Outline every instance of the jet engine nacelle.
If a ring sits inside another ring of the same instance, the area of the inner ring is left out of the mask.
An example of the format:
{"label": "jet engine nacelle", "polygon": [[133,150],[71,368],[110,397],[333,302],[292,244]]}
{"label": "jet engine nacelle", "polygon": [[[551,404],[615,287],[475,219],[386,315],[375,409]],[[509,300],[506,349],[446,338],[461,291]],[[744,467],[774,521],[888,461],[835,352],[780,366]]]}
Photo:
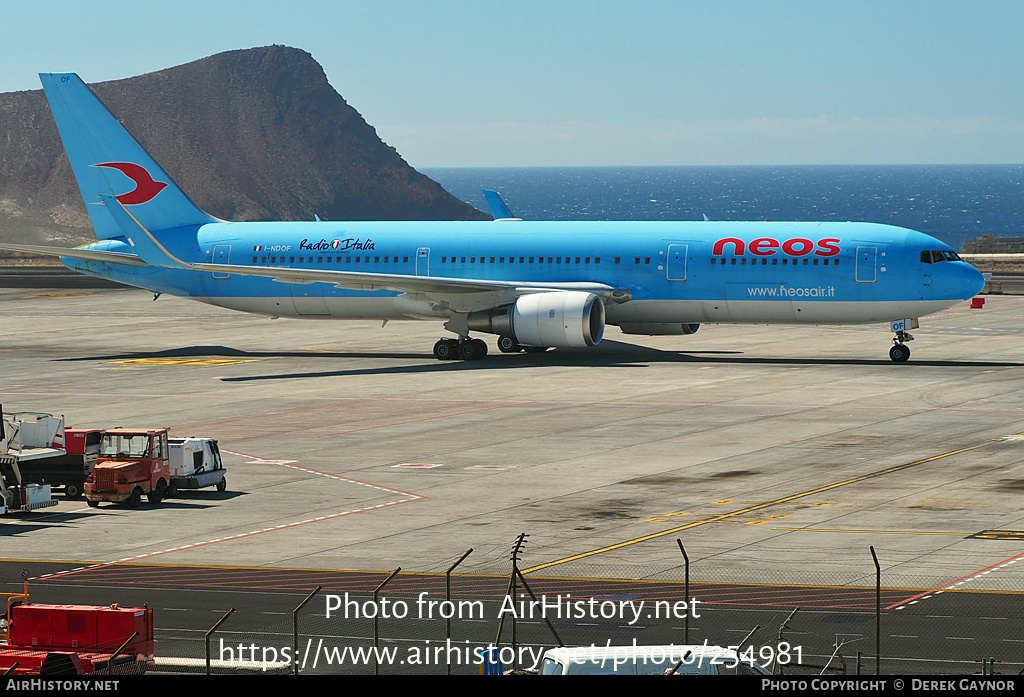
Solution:
{"label": "jet engine nacelle", "polygon": [[605,325],[605,311],[603,302],[599,296],[581,291],[557,291],[535,293],[519,297],[512,306],[495,310],[470,313],[468,320],[469,329],[512,337],[519,345],[542,347],[583,347],[597,345],[603,337]]}

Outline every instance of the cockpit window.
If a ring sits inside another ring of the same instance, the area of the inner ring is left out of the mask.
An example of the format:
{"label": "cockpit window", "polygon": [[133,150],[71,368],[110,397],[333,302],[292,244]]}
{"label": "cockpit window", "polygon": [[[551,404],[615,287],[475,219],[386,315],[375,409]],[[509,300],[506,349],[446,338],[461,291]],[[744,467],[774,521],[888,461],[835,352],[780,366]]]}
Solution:
{"label": "cockpit window", "polygon": [[945,261],[961,261],[959,255],[954,252],[947,250],[925,250],[920,253],[920,262],[930,264]]}

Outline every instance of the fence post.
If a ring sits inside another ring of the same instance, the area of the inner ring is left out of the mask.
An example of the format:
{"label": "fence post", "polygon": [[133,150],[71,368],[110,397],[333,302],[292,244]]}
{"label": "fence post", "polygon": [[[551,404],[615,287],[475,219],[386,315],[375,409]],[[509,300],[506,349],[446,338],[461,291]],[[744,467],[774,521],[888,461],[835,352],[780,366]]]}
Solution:
{"label": "fence post", "polygon": [[[449,604],[451,608],[451,573],[473,550],[473,548],[469,548],[452,566],[447,569],[446,574],[446,600]],[[449,616],[446,620],[446,641],[450,643],[451,635],[451,619]],[[451,665],[448,659],[448,653],[446,650],[446,675],[451,675]]]}
{"label": "fence post", "polygon": [[880,617],[881,613],[880,598],[880,566],[873,545],[870,548],[876,571],[876,613],[875,634],[876,656],[876,663],[875,674],[880,676]]}
{"label": "fence post", "polygon": [[684,600],[688,603],[688,609],[684,619],[684,644],[689,646],[689,620],[690,616],[694,610],[693,605],[690,600],[689,579],[690,581],[689,570],[689,560],[682,543],[681,539],[677,538],[677,543],[684,559]]}
{"label": "fence post", "polygon": [[211,673],[210,644],[210,637],[222,623],[228,619],[236,610],[232,607],[225,613],[205,635],[206,661],[206,674],[208,677]]}
{"label": "fence post", "polygon": [[323,587],[319,585],[292,611],[293,627],[293,675],[298,675],[298,669],[299,665],[297,657],[298,655],[298,613]]}
{"label": "fence post", "polygon": [[398,567],[373,591],[373,601],[375,609],[374,622],[374,674],[379,676],[379,617],[381,613],[379,611],[378,595],[381,589],[393,578],[400,572],[401,567]]}

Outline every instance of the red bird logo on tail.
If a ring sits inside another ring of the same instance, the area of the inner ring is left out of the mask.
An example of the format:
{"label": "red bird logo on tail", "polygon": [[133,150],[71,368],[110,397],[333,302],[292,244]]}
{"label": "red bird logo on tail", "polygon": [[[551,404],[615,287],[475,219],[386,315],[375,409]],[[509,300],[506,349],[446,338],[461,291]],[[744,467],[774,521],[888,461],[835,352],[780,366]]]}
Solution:
{"label": "red bird logo on tail", "polygon": [[125,205],[134,205],[146,203],[154,198],[161,190],[167,186],[166,182],[155,181],[146,169],[134,163],[118,162],[109,162],[107,163],[99,163],[93,166],[114,168],[120,171],[135,182],[136,186],[133,190],[116,196],[116,200]]}

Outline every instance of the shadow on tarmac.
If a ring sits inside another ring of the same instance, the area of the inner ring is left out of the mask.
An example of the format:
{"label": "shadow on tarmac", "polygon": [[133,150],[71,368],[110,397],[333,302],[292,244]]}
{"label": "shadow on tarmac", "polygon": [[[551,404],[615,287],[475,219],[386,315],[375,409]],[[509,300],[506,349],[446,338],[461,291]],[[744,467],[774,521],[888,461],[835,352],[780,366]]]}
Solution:
{"label": "shadow on tarmac", "polygon": [[888,357],[868,358],[789,358],[744,356],[742,351],[668,351],[614,341],[605,341],[598,347],[583,349],[558,349],[536,354],[509,354],[493,353],[478,361],[438,361],[430,354],[389,352],[247,351],[221,346],[190,346],[154,352],[142,352],[59,359],[63,361],[105,361],[165,358],[206,358],[229,357],[249,359],[298,358],[321,360],[344,358],[357,358],[426,361],[412,365],[254,375],[220,378],[225,382],[239,382],[384,374],[420,374],[466,370],[491,371],[551,366],[568,367],[638,368],[657,363],[679,363],[721,365],[809,366],[887,366],[894,370],[916,370],[930,368],[996,368],[1023,367],[1024,363],[1003,361],[933,361],[914,359],[902,364],[894,364]]}

